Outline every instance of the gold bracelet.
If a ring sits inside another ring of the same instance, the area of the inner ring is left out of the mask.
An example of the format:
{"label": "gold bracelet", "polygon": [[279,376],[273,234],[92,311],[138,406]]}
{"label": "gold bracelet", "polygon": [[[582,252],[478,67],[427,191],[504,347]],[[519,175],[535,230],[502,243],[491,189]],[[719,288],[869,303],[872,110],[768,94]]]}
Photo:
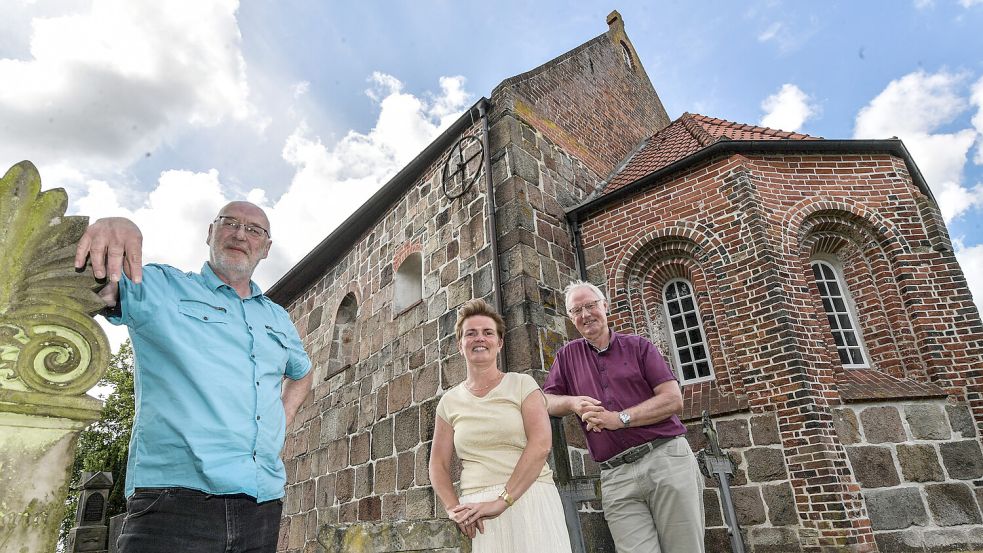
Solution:
{"label": "gold bracelet", "polygon": [[507,490],[503,489],[502,493],[498,496],[505,501],[508,507],[511,507],[514,503],[515,501],[507,491]]}

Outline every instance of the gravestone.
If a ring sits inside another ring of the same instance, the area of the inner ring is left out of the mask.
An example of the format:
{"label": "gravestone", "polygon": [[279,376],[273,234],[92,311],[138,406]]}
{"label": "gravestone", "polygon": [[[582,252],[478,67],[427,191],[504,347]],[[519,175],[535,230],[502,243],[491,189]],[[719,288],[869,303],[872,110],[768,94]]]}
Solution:
{"label": "gravestone", "polygon": [[109,493],[113,483],[112,472],[83,472],[81,479],[82,483],[76,516],[76,526],[71,529],[68,540],[67,553],[104,553],[108,550],[107,543],[108,528],[106,522],[106,509]]}
{"label": "gravestone", "polygon": [[104,306],[95,292],[100,286],[87,272],[74,271],[75,246],[87,227],[87,217],[66,217],[67,195],[61,188],[42,192],[39,171],[26,160],[12,167],[0,180],[0,296],[0,468],[0,553],[54,552],[69,486],[69,477],[78,435],[87,425],[99,419],[102,402],[84,394],[101,379],[109,362],[109,346],[104,332],[91,317]]}

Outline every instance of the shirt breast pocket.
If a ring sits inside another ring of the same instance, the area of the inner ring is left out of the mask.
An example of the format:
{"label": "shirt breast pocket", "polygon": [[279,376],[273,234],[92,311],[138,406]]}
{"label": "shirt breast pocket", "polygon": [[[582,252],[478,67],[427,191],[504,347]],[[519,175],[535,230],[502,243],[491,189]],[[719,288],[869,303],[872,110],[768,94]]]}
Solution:
{"label": "shirt breast pocket", "polygon": [[226,308],[213,305],[207,302],[189,299],[180,299],[178,309],[180,313],[199,322],[207,324],[228,324],[228,312]]}
{"label": "shirt breast pocket", "polygon": [[281,375],[285,374],[286,364],[289,352],[289,344],[287,332],[271,325],[265,325],[267,335],[272,343],[270,344],[272,358],[274,359],[274,365]]}

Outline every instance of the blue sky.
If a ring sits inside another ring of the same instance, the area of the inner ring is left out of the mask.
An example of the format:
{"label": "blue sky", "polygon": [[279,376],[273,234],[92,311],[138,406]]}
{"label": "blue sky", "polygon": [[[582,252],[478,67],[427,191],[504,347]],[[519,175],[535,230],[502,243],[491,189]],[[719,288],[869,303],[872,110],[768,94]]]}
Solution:
{"label": "blue sky", "polygon": [[487,96],[500,81],[530,69],[606,31],[605,15],[617,8],[644,66],[672,119],[687,111],[833,138],[903,138],[938,197],[978,304],[983,286],[983,0],[848,2],[567,2],[559,1],[443,2],[255,0],[248,2],[189,0],[5,0],[0,37],[0,166],[29,158],[39,166],[45,188],[64,186],[71,196],[70,212],[96,217],[124,213],[145,230],[147,258],[195,270],[206,257],[205,224],[225,201],[247,198],[266,206],[273,222],[274,251],[256,275],[260,285],[269,286],[480,96]]}

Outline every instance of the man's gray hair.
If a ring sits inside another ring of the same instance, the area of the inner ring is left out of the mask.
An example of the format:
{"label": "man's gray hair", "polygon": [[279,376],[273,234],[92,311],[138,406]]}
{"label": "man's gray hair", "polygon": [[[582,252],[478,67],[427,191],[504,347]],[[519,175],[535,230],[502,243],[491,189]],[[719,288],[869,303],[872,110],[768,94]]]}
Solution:
{"label": "man's gray hair", "polygon": [[576,280],[567,285],[564,290],[565,304],[569,304],[570,297],[577,288],[589,288],[597,297],[597,298],[607,303],[606,295],[595,285],[589,282],[581,280]]}

